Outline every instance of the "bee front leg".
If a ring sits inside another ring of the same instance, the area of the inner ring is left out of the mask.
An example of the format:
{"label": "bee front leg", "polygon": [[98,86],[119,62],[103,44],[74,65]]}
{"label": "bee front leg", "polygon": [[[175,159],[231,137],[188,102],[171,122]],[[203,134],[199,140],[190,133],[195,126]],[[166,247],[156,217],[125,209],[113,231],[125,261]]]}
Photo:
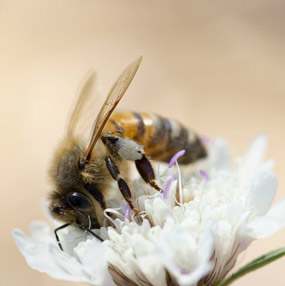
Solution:
{"label": "bee front leg", "polygon": [[153,168],[150,162],[145,155],[143,146],[140,145],[134,141],[127,138],[122,138],[114,136],[108,135],[104,135],[106,136],[102,136],[102,140],[104,144],[105,144],[112,154],[121,158],[125,160],[130,160],[135,162],[137,169],[143,180],[154,188],[162,193],[162,189],[157,185]]}
{"label": "bee front leg", "polygon": [[112,159],[112,158],[108,156],[105,158],[105,162],[108,170],[113,179],[117,181],[119,188],[125,200],[126,200],[130,207],[135,213],[137,215],[139,212],[133,205],[132,195],[130,190],[126,182],[122,179],[119,171],[115,163]]}

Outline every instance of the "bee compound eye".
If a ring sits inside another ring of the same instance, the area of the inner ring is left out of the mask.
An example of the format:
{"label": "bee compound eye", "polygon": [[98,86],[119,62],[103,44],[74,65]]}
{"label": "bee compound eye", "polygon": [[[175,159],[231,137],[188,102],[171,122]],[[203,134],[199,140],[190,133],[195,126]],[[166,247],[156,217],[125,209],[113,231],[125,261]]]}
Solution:
{"label": "bee compound eye", "polygon": [[69,193],[67,199],[68,202],[72,208],[85,211],[91,209],[92,207],[92,203],[88,197],[82,193],[78,192],[71,192],[73,193]]}

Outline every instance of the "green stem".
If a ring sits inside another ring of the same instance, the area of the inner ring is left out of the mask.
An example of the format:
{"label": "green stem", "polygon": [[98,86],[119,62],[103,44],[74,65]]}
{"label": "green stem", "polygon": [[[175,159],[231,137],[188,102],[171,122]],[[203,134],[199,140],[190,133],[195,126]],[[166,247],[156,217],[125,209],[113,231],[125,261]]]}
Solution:
{"label": "green stem", "polygon": [[247,264],[231,275],[230,277],[223,281],[219,281],[216,285],[217,286],[224,286],[229,285],[239,278],[245,275],[250,272],[255,271],[255,270],[264,266],[280,258],[285,255],[285,247],[283,247],[276,250],[270,252],[261,256]]}

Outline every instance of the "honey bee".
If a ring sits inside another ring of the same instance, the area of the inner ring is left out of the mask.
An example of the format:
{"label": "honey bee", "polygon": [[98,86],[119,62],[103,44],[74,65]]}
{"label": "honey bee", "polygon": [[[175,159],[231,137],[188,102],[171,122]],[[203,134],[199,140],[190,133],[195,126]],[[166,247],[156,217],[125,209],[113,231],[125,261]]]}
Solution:
{"label": "honey bee", "polygon": [[89,142],[85,143],[80,136],[74,135],[85,106],[90,104],[90,97],[93,80],[92,76],[86,81],[70,119],[66,135],[56,151],[49,174],[54,189],[50,195],[50,203],[49,208],[52,216],[65,224],[55,230],[55,235],[60,248],[62,249],[57,231],[70,225],[89,232],[102,241],[92,230],[103,225],[104,215],[104,209],[109,207],[110,186],[111,182],[117,182],[120,199],[125,199],[134,213],[138,215],[138,210],[133,206],[132,194],[128,182],[128,161],[134,161],[138,172],[145,182],[157,190],[162,191],[156,182],[155,173],[149,159],[167,162],[178,150],[186,149],[186,155],[180,159],[180,164],[188,164],[205,157],[207,153],[198,136],[175,120],[171,120],[151,113],[123,112],[113,112],[133,79],[143,58],[140,57],[126,68],[119,77],[112,87],[94,122]]}

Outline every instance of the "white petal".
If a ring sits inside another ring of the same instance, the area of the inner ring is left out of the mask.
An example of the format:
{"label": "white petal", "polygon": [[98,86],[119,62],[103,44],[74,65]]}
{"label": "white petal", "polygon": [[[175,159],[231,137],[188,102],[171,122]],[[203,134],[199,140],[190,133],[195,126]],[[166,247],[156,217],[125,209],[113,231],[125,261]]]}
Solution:
{"label": "white petal", "polygon": [[[12,233],[16,244],[18,248],[22,254],[25,258],[30,267],[41,272],[44,272],[48,274],[52,277],[58,279],[74,281],[75,280],[73,274],[70,273],[59,267],[56,263],[53,255],[50,251],[47,244],[35,244],[31,239],[24,235],[23,231],[16,229]],[[57,247],[57,245],[53,245]]]}
{"label": "white petal", "polygon": [[272,208],[269,211],[267,215],[267,216],[277,220],[282,224],[284,224],[285,222],[285,197],[284,197],[274,204]]}
{"label": "white petal", "polygon": [[[191,233],[182,228],[178,227],[174,228],[172,226],[172,231],[166,230],[156,249],[154,254],[158,257],[165,266],[171,275],[173,275],[178,281],[179,285],[193,285],[197,282],[212,269],[213,265],[209,260],[213,252],[213,237],[208,231],[201,235],[201,239],[197,242],[195,238],[191,234]],[[185,269],[188,273],[184,273]]]}
{"label": "white petal", "polygon": [[277,181],[275,174],[271,171],[267,169],[260,169],[254,176],[251,181],[251,186],[249,196],[249,203],[254,206],[255,206],[258,211],[257,215],[264,215],[268,210],[276,194],[278,182]]}
{"label": "white petal", "polygon": [[260,217],[256,218],[248,223],[244,228],[241,233],[242,236],[249,237],[253,240],[254,239],[258,239],[265,238],[270,236],[279,230],[282,226],[275,220],[269,217],[264,216],[266,217]]}
{"label": "white petal", "polygon": [[144,253],[143,255],[138,256],[137,253],[138,251],[135,252],[135,259],[134,263],[136,263],[138,267],[143,274],[151,284],[159,286],[163,286],[166,285],[165,276],[165,272],[163,264],[160,262],[158,258],[153,255],[153,250],[154,246],[153,244],[148,246],[147,245],[147,241],[141,241],[140,245],[139,246],[137,242],[135,246],[134,246],[136,251],[138,248],[145,248]]}
{"label": "white petal", "polygon": [[275,165],[275,160],[273,159],[269,159],[269,160],[264,162],[264,163],[261,164],[261,167],[265,169],[273,169],[273,168]]}
{"label": "white petal", "polygon": [[[151,205],[146,203],[146,210],[149,210],[152,214],[152,218],[155,225],[163,225],[167,217],[171,215],[171,211],[165,201],[160,198],[155,198],[152,203]],[[148,209],[151,207],[152,209],[152,211]]]}
{"label": "white petal", "polygon": [[264,157],[266,151],[267,143],[267,137],[262,134],[256,137],[255,137],[248,148],[247,153],[245,157],[244,164],[244,168],[248,171],[253,169],[257,167],[262,161]]}
{"label": "white petal", "polygon": [[74,252],[79,259],[83,266],[85,271],[89,274],[92,280],[94,285],[104,285],[109,286],[115,285],[108,270],[108,266],[106,250],[103,246],[101,242],[93,238],[92,239],[88,239],[84,242],[81,242],[74,250]]}
{"label": "white petal", "polygon": [[214,168],[218,170],[221,169],[230,169],[231,167],[231,154],[228,146],[225,141],[221,138],[215,138],[209,151],[208,157],[205,163],[205,164],[209,165],[205,169]]}
{"label": "white petal", "polygon": [[83,267],[75,257],[71,257],[70,255],[65,252],[60,250],[58,246],[59,245],[51,244],[49,246],[49,250],[50,252],[53,256],[55,261],[59,268],[60,268],[64,270],[68,273],[73,276],[73,280],[80,281],[89,281],[83,276],[87,275],[83,272]]}
{"label": "white petal", "polygon": [[219,221],[213,225],[212,230],[214,235],[215,247],[215,252],[217,256],[222,257],[227,256],[227,254],[229,254],[232,247],[233,243],[234,236],[232,235],[233,227],[229,222],[225,221]]}
{"label": "white petal", "polygon": [[285,227],[285,198],[284,198],[280,200],[270,209],[270,210],[266,216],[256,218],[248,223],[243,230],[243,235],[249,236],[253,239],[257,239],[264,238],[268,237],[272,235],[276,232]]}
{"label": "white petal", "polygon": [[42,221],[35,221],[31,223],[30,228],[30,235],[33,242],[36,243],[46,244],[50,243],[55,242],[55,238],[53,232],[52,232],[50,227],[46,222]]}
{"label": "white petal", "polygon": [[[73,256],[73,249],[81,242],[86,240],[87,238],[87,234],[83,232],[78,229],[74,228],[71,226],[58,232],[58,235],[60,239],[60,241],[65,252],[72,256]],[[53,242],[54,240],[54,234],[53,236]]]}
{"label": "white petal", "polygon": [[180,275],[178,279],[179,285],[184,286],[195,285],[201,278],[205,276],[210,272],[213,267],[213,263],[210,262],[200,265],[195,269],[190,273],[192,274],[184,275]]}

